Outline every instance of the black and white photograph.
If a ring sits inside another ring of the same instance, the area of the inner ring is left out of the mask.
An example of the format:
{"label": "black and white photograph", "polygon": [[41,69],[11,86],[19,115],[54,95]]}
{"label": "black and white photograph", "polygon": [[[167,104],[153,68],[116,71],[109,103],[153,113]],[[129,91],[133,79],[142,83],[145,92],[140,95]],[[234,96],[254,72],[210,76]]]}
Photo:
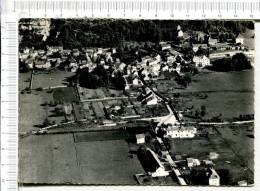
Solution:
{"label": "black and white photograph", "polygon": [[23,18],[18,21],[19,59],[19,114],[18,181],[20,185],[121,185],[144,186],[254,186],[254,100],[255,22],[250,20],[160,20],[93,18],[72,19],[32,18]]}

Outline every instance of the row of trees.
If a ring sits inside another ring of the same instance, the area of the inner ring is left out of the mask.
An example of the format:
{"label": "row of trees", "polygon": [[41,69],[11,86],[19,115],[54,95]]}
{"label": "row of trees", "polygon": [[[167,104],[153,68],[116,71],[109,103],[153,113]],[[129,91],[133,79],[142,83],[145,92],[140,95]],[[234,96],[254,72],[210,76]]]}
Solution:
{"label": "row of trees", "polygon": [[239,71],[247,69],[251,69],[252,68],[250,60],[242,53],[238,53],[234,55],[235,56],[219,59],[212,62],[212,66],[208,68],[215,71],[227,72],[230,71]]}
{"label": "row of trees", "polygon": [[[177,34],[176,35],[178,25],[182,26],[184,31],[201,31],[206,33],[211,32],[216,32],[224,37],[226,32],[233,34],[237,34],[246,30],[246,28],[253,28],[254,26],[252,22],[246,21],[200,21],[162,20],[139,20],[105,19],[52,19],[51,21],[50,34],[45,43],[49,45],[62,45],[66,48],[87,47],[110,47],[119,46],[122,41],[143,41],[141,42],[150,41],[154,42],[165,41],[172,41],[176,40]],[[33,47],[42,46],[42,42],[37,37],[36,33],[32,32],[21,31],[20,35],[23,35],[21,45],[28,45],[28,47],[35,46]]]}

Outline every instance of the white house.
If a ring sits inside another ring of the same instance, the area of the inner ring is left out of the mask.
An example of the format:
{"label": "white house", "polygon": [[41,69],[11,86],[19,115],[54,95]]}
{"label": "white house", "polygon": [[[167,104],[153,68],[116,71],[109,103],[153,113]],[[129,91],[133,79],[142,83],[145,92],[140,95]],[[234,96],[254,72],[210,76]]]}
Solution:
{"label": "white house", "polygon": [[194,158],[188,158],[186,159],[187,161],[188,168],[189,166],[190,168],[195,166],[199,166],[201,164],[199,160]]}
{"label": "white house", "polygon": [[209,66],[210,64],[210,60],[207,56],[203,55],[204,56],[194,56],[193,58],[193,62],[194,62],[196,67],[198,67],[202,68],[206,66]]}
{"label": "white house", "polygon": [[197,133],[197,129],[196,128],[191,126],[185,127],[181,127],[177,125],[178,126],[172,125],[171,125],[167,127],[166,132],[166,137],[177,138],[191,138],[195,137],[196,133]]}
{"label": "white house", "polygon": [[143,134],[136,134],[136,136],[137,144],[141,144],[145,143],[145,135]]}
{"label": "white house", "polygon": [[207,49],[207,44],[193,44],[192,47],[193,51],[196,52],[197,52],[200,47],[203,49]]}
{"label": "white house", "polygon": [[210,168],[210,173],[209,178],[208,182],[209,180],[209,185],[212,186],[220,186],[220,178],[217,172],[212,168]]}
{"label": "white house", "polygon": [[177,35],[179,38],[183,37],[184,34],[182,30],[181,31],[181,26],[179,24],[177,27]]}
{"label": "white house", "polygon": [[146,95],[144,95],[144,97],[142,101],[143,102],[144,102],[148,105],[155,105],[157,104],[159,100],[157,96],[148,88],[146,88]]}
{"label": "white house", "polygon": [[208,44],[212,46],[213,45],[217,44],[218,40],[210,37],[208,40]]}
{"label": "white house", "polygon": [[80,55],[80,51],[77,49],[73,49],[72,51],[72,55],[76,57]]}
{"label": "white house", "polygon": [[177,35],[179,38],[183,37],[184,34],[182,30],[179,30]]}
{"label": "white house", "polygon": [[103,49],[101,48],[97,48],[97,54],[102,54],[103,53]]}
{"label": "white house", "polygon": [[40,69],[48,69],[52,66],[51,65],[50,61],[46,60],[44,61],[36,61],[35,64],[35,68]]}
{"label": "white house", "polygon": [[165,44],[161,44],[161,50],[166,50],[171,49],[171,45],[166,43]]}
{"label": "white house", "polygon": [[156,153],[150,149],[148,148],[147,147],[148,156],[150,156],[151,160],[150,159],[151,165],[154,165],[155,169],[155,171],[154,172],[150,172],[152,177],[164,177],[169,175],[169,172],[167,171],[166,170],[162,163],[159,159]]}
{"label": "white house", "polygon": [[236,40],[236,44],[242,44],[243,46],[244,42],[244,36],[240,34],[236,37],[235,42]]}

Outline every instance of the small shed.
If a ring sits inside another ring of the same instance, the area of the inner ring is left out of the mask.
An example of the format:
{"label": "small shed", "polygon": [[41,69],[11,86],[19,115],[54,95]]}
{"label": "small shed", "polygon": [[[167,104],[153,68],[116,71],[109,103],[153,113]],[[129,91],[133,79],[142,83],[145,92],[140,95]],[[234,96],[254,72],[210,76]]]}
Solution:
{"label": "small shed", "polygon": [[136,136],[137,144],[141,144],[145,143],[145,135],[143,134],[136,134]]}

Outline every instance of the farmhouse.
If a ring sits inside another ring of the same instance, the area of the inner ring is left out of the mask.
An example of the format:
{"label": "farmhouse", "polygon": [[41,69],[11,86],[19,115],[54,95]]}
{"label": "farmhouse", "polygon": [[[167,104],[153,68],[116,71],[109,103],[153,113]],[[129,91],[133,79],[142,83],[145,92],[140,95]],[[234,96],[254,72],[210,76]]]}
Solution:
{"label": "farmhouse", "polygon": [[197,129],[195,127],[191,126],[185,127],[181,127],[173,125],[169,125],[166,130],[166,137],[177,138],[192,138],[196,135],[197,131]]}
{"label": "farmhouse", "polygon": [[207,44],[193,44],[192,47],[193,51],[196,52],[200,49],[198,48],[207,49]]}
{"label": "farmhouse", "polygon": [[220,177],[216,171],[212,168],[209,169],[211,170],[207,173],[209,173],[209,177],[208,184],[211,186],[220,186]]}
{"label": "farmhouse", "polygon": [[217,44],[218,40],[210,37],[208,40],[208,44],[211,46]]}
{"label": "farmhouse", "polygon": [[204,56],[194,56],[193,61],[194,62],[196,67],[198,67],[202,68],[206,66],[210,65],[210,60],[207,56],[203,55]]}
{"label": "farmhouse", "polygon": [[159,159],[156,153],[150,149],[148,147],[147,149],[147,156],[149,159],[150,164],[153,168],[154,169],[153,172],[150,172],[152,177],[157,177],[168,176],[169,174],[168,170],[167,172],[164,166],[160,160]]}
{"label": "farmhouse", "polygon": [[143,134],[136,134],[136,136],[137,144],[141,144],[145,143],[145,135]]}
{"label": "farmhouse", "polygon": [[243,45],[244,43],[244,36],[241,34],[239,34],[236,38],[235,42],[236,40],[236,44],[240,44]]}

